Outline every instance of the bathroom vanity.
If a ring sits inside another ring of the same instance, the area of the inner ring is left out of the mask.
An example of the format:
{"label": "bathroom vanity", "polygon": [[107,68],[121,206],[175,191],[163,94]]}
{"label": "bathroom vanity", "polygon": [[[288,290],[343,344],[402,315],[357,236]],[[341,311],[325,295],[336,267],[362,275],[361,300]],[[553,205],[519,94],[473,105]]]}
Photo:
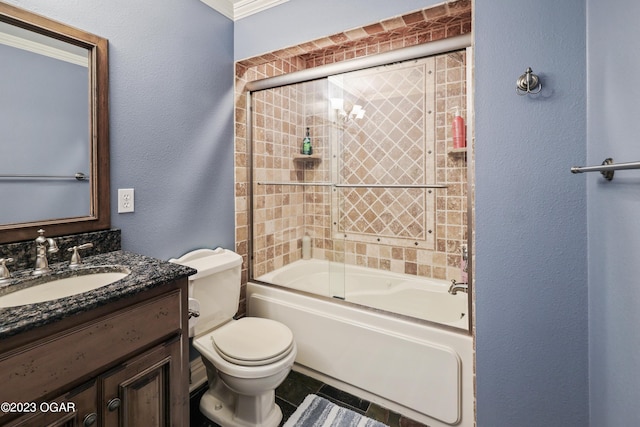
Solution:
{"label": "bathroom vanity", "polygon": [[[11,124],[42,122],[50,126],[14,126],[23,133],[13,146],[12,156],[5,156],[12,181],[3,188],[5,199],[21,202],[0,209],[0,357],[0,426],[188,426],[188,332],[187,277],[196,270],[147,257],[120,251],[120,230],[110,230],[108,75],[108,40],[24,9],[0,2],[0,34],[15,41],[20,50],[4,49],[2,61],[15,65],[3,83],[20,88],[17,93],[33,93],[51,100],[53,107],[31,109],[32,102],[19,109],[8,97],[2,107],[16,114],[4,118]],[[42,185],[41,180],[64,179],[74,183],[67,188]],[[36,171],[47,171],[52,162],[58,171],[69,171],[60,176],[30,175]],[[48,78],[25,80],[22,75],[37,76],[36,71]],[[69,87],[60,80],[48,79],[63,75]],[[34,86],[35,81],[47,82],[45,87]],[[80,264],[79,248],[87,258]],[[72,151],[79,156],[59,156]],[[56,99],[65,99],[65,109]],[[74,107],[68,100],[80,100]],[[52,145],[52,141],[65,141],[60,145]],[[67,138],[69,134],[88,137]],[[60,92],[47,89],[64,88]]]}
{"label": "bathroom vanity", "polygon": [[[187,277],[196,271],[187,267],[121,251],[115,251],[86,258],[80,270],[115,265],[130,272],[125,278],[87,292],[49,301],[0,309],[0,426],[70,426],[165,426],[188,425],[188,332]],[[49,275],[62,277],[69,274],[68,263],[53,264]],[[17,272],[9,285],[0,285],[0,303],[7,286],[13,286],[28,278]]]}

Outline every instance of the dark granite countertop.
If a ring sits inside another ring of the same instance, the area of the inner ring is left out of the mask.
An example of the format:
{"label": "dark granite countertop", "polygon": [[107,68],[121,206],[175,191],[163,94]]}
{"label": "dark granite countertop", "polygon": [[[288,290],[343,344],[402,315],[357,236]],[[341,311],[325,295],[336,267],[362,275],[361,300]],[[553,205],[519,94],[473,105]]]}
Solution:
{"label": "dark granite countertop", "polygon": [[[83,265],[73,270],[69,268],[68,262],[50,264],[51,272],[36,280],[43,281],[80,274],[79,270],[100,268],[109,271],[123,268],[132,272],[124,278],[105,286],[80,294],[45,302],[5,308],[0,308],[0,340],[62,319],[76,314],[81,313],[168,283],[176,279],[183,278],[196,273],[194,269],[184,266],[137,254],[121,251],[116,251],[87,257],[83,259]],[[30,269],[13,273],[11,282],[0,285],[0,296],[23,287],[22,282],[33,279]]]}

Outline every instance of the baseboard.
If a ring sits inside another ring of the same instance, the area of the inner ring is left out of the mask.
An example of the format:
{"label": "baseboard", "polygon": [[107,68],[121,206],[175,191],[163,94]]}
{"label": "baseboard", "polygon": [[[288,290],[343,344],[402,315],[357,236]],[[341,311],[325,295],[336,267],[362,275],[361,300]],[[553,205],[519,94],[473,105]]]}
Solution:
{"label": "baseboard", "polygon": [[197,358],[191,361],[190,364],[189,392],[190,393],[202,386],[207,380],[206,369],[202,361],[201,357],[197,357]]}

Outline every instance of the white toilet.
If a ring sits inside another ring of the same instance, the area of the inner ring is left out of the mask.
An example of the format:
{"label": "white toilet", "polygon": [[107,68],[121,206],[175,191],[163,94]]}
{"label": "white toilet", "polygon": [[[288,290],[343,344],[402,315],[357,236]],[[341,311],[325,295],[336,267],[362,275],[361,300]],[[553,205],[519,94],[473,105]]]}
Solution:
{"label": "white toilet", "polygon": [[275,390],[283,381],[290,371],[298,351],[291,330],[281,323],[268,319],[247,317],[236,320],[232,319],[238,308],[241,280],[241,256],[229,250],[218,248],[196,250],[170,262],[186,265],[199,271],[189,278],[189,297],[197,301],[200,309],[195,325],[190,330],[190,336],[194,337],[193,345],[200,353],[207,372],[209,387],[200,401],[200,410],[207,418],[225,427],[248,426],[274,427],[279,425],[283,414],[275,402]]}

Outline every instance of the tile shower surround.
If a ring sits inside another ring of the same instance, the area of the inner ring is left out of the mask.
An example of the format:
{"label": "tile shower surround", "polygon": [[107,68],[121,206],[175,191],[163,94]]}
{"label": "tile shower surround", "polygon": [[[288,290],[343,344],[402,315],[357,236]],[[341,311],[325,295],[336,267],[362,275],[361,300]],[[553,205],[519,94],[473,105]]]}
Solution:
{"label": "tile shower surround", "polygon": [[[459,278],[460,245],[466,241],[466,168],[465,155],[448,155],[451,144],[450,125],[453,113],[447,110],[455,105],[462,106],[462,115],[466,118],[465,77],[464,57],[447,56],[436,60],[436,182],[448,184],[448,190],[436,190],[436,220],[434,248],[429,250],[393,245],[370,244],[365,241],[332,241],[329,234],[331,212],[326,212],[328,193],[320,187],[318,192],[309,191],[312,187],[284,192],[280,186],[265,186],[258,190],[253,208],[272,206],[269,217],[255,217],[256,247],[261,248],[256,260],[266,271],[300,258],[300,239],[306,230],[314,240],[314,257],[339,260],[342,253],[347,257],[346,262],[416,275],[446,279]],[[471,32],[471,1],[459,1],[394,18],[239,62],[236,66],[235,206],[236,212],[236,251],[243,256],[243,284],[247,282],[249,225],[248,220],[248,174],[249,163],[245,104],[246,100],[245,83],[254,80],[445,38]],[[274,137],[286,140],[293,150],[297,150],[306,126],[311,127],[315,150],[321,150],[327,146],[329,138],[311,118],[299,115],[303,104],[300,93],[282,93],[265,96],[254,108],[257,129],[253,131],[259,145],[255,149],[260,155],[254,155],[256,165],[272,171],[291,159],[274,155]],[[312,167],[307,163],[289,168],[279,176],[267,175],[255,179],[265,179],[301,181],[321,180],[328,172],[328,162],[323,161]],[[305,217],[296,214],[304,202],[306,206]],[[245,312],[243,291],[240,312]],[[278,121],[277,133],[273,132],[274,119]],[[261,115],[261,108],[269,115]]]}

